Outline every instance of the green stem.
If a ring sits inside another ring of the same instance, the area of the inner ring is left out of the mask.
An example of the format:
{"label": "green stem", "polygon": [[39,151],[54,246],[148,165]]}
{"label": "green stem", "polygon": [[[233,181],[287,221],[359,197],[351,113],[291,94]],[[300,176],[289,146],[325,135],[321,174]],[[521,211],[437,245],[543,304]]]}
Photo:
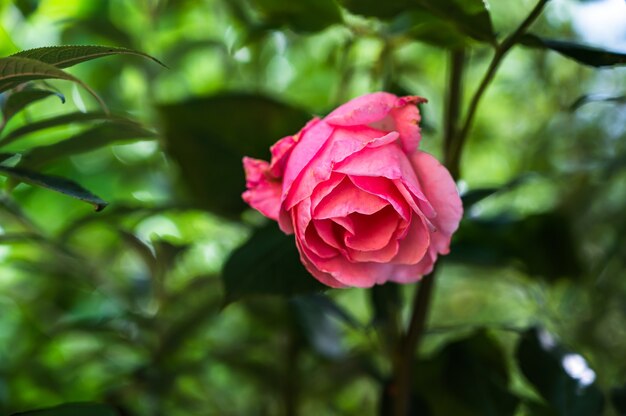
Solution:
{"label": "green stem", "polygon": [[538,17],[549,0],[539,0],[536,5],[527,17],[514,32],[510,35],[497,47],[493,58],[478,88],[474,94],[469,105],[465,121],[457,137],[453,140],[449,155],[446,162],[448,168],[455,179],[460,178],[460,160],[465,143],[470,130],[481,99],[490,83],[493,79],[503,59],[510,50],[519,40],[529,27]]}
{"label": "green stem", "polygon": [[450,65],[448,89],[448,94],[446,98],[445,121],[445,127],[443,141],[444,160],[445,165],[450,166],[451,151],[458,133],[458,121],[462,104],[462,81],[464,69],[465,57],[465,49],[454,50],[450,54]]}

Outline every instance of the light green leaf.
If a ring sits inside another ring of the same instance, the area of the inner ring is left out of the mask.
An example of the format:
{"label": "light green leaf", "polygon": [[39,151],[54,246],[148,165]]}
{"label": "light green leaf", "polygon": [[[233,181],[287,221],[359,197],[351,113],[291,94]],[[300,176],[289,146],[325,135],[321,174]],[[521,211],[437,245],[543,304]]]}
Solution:
{"label": "light green leaf", "polygon": [[41,166],[51,161],[59,158],[87,152],[100,148],[113,143],[134,140],[150,140],[156,138],[156,133],[143,127],[139,124],[128,120],[119,120],[114,122],[113,121],[105,122],[65,140],[50,145],[37,147],[29,151],[23,158],[21,163],[31,168]]}
{"label": "light green leaf", "polygon": [[38,131],[71,123],[78,122],[82,123],[87,122],[109,120],[116,121],[124,118],[102,112],[89,112],[85,113],[79,112],[75,112],[37,121],[27,124],[9,132],[7,135],[0,139],[0,145],[5,146],[27,135]]}

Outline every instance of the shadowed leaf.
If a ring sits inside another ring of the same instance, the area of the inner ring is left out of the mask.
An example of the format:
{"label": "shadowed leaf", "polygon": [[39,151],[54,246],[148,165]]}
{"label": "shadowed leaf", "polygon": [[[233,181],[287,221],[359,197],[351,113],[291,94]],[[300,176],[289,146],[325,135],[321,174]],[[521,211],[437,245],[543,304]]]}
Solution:
{"label": "shadowed leaf", "polygon": [[523,374],[537,390],[546,401],[548,406],[554,415],[561,416],[599,416],[603,414],[604,404],[604,399],[602,394],[598,389],[593,379],[589,380],[577,379],[571,376],[568,371],[568,360],[576,360],[579,374],[586,365],[582,356],[567,351],[556,343],[548,333],[535,329],[530,329],[523,334],[516,349],[516,358]]}
{"label": "shadowed leaf", "polygon": [[300,262],[293,236],[288,236],[279,231],[277,225],[273,223],[256,230],[250,239],[240,247],[234,251],[227,261],[222,272],[222,278],[224,283],[227,301],[231,302],[248,295],[275,295],[290,296],[302,293],[319,292],[326,288],[309,274]]}
{"label": "shadowed leaf", "polygon": [[0,174],[10,177],[16,180],[55,191],[67,195],[71,197],[88,203],[93,205],[96,211],[100,211],[105,208],[108,204],[103,200],[76,183],[70,180],[60,177],[52,175],[48,175],[20,168],[0,166]]}
{"label": "shadowed leaf", "polygon": [[544,38],[531,34],[526,34],[520,39],[520,43],[529,47],[550,49],[555,51],[582,64],[595,67],[608,67],[626,64],[626,53],[610,51],[599,48],[579,44],[571,42]]}
{"label": "shadowed leaf", "polygon": [[22,412],[12,414],[11,416],[89,416],[119,416],[118,412],[113,408],[107,405],[94,403],[68,403],[53,407]]}

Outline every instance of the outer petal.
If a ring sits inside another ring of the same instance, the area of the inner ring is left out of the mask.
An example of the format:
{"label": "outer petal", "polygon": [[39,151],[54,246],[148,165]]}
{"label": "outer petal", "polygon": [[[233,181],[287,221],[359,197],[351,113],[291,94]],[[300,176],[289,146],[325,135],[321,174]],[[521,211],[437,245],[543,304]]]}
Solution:
{"label": "outer petal", "polygon": [[337,126],[347,126],[366,125],[381,120],[386,117],[394,106],[397,100],[396,96],[392,94],[384,92],[377,92],[358,97],[342,105],[329,114],[324,120],[328,123]]}
{"label": "outer petal", "polygon": [[395,130],[399,132],[404,152],[408,154],[412,153],[418,148],[421,137],[419,123],[422,118],[416,104],[427,101],[421,97],[413,96],[411,97],[403,97],[398,99],[396,106],[391,112],[391,116],[395,123]]}
{"label": "outer petal", "polygon": [[317,119],[313,119],[299,132],[294,139],[297,144],[292,150],[288,160],[285,166],[283,180],[283,193],[282,200],[284,201],[291,189],[294,181],[297,179],[305,168],[325,145],[333,130],[331,126],[324,122]]}
{"label": "outer petal", "polygon": [[424,152],[418,151],[411,156],[411,161],[420,182],[422,190],[438,215],[432,221],[440,232],[449,237],[456,231],[463,214],[462,202],[460,198],[454,182],[448,170],[431,155]]}
{"label": "outer petal", "polygon": [[270,148],[272,156],[271,162],[269,168],[271,175],[278,178],[282,178],[287,158],[289,157],[293,148],[296,143],[296,139],[292,136],[288,136],[283,138],[276,143]]}
{"label": "outer petal", "polygon": [[277,220],[280,208],[281,188],[281,183],[277,180],[273,180],[268,172],[270,164],[266,161],[244,157],[243,162],[248,190],[243,193],[242,197],[244,201],[270,219]]}

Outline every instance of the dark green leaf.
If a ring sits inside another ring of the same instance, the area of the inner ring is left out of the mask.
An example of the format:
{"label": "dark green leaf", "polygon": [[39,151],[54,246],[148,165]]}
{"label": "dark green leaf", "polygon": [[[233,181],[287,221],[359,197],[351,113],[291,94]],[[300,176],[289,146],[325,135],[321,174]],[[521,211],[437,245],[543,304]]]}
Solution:
{"label": "dark green leaf", "polygon": [[135,140],[150,140],[156,138],[156,133],[147,129],[136,123],[126,120],[111,121],[105,122],[65,140],[50,145],[37,147],[29,151],[22,159],[21,164],[32,168],[41,166],[53,160],[60,158],[87,152],[100,148],[113,143]]}
{"label": "dark green leaf", "polygon": [[15,0],[14,3],[20,11],[24,17],[28,18],[30,15],[36,11],[39,5],[40,0]]}
{"label": "dark green leaf", "polygon": [[[341,332],[337,321],[330,315],[336,313],[339,307],[329,299],[321,295],[315,294],[308,296],[299,296],[294,298],[291,303],[294,309],[299,324],[305,337],[316,351],[323,356],[336,359],[346,355],[346,350],[342,342]],[[320,301],[320,298],[325,298],[327,302]],[[329,309],[329,305],[334,305],[334,308]]]}
{"label": "dark green leaf", "polygon": [[256,230],[250,239],[243,245],[234,251],[227,261],[222,272],[222,277],[225,288],[227,302],[231,302],[247,295],[275,295],[290,296],[303,293],[318,292],[322,291],[325,287],[308,273],[300,262],[293,236],[287,236],[280,231],[274,222]]}
{"label": "dark green leaf", "polygon": [[68,403],[57,406],[38,410],[34,410],[16,413],[11,416],[119,416],[118,412],[113,408],[107,405],[94,403]]}
{"label": "dark green leaf", "polygon": [[529,47],[549,49],[553,50],[582,64],[597,67],[608,67],[626,64],[626,53],[608,51],[603,49],[566,41],[547,39],[531,34],[526,34],[520,39],[520,43]]}
{"label": "dark green leaf", "polygon": [[37,48],[18,52],[12,56],[32,59],[52,65],[58,68],[66,68],[87,61],[107,56],[124,54],[140,56],[151,60],[165,67],[165,65],[155,58],[145,53],[130,49],[116,47],[89,45],[70,45],[68,46],[53,46]]}
{"label": "dark green leaf", "polygon": [[[571,353],[561,347],[545,332],[536,329],[532,329],[525,332],[522,336],[517,347],[516,356],[520,369],[524,375],[546,401],[553,412],[559,416],[599,416],[603,414],[604,404],[604,399],[602,394],[598,389],[593,379],[589,380],[578,379],[571,376],[566,369],[566,360],[584,360],[580,355]],[[581,368],[580,371],[593,371],[589,369]]]}
{"label": "dark green leaf", "polygon": [[310,117],[307,113],[262,96],[241,94],[227,94],[161,107],[161,117],[164,127],[166,149],[180,167],[182,176],[193,198],[203,207],[224,216],[237,217],[246,207],[241,198],[241,194],[245,188],[245,182],[242,161],[243,156],[248,156],[269,159],[269,147],[284,136],[294,134],[302,128]]}
{"label": "dark green leaf", "polygon": [[527,273],[550,279],[564,277],[577,278],[583,273],[569,222],[565,217],[556,213],[546,213],[530,216],[522,219],[502,218],[481,219],[477,218],[464,218],[453,242],[448,260],[484,266],[500,266],[518,263]]}
{"label": "dark green leaf", "polygon": [[17,91],[10,94],[2,108],[3,115],[5,124],[16,114],[29,105],[35,102],[51,96],[58,96],[62,103],[65,103],[65,97],[61,94],[55,91],[36,89],[26,89],[21,91]]}
{"label": "dark green leaf", "polygon": [[106,108],[105,104],[91,88],[75,77],[63,71],[55,66],[37,60],[21,57],[13,57],[0,58],[0,92],[8,90],[17,86],[22,83],[34,80],[45,79],[59,79],[71,81],[80,85],[97,99],[102,107]]}
{"label": "dark green leaf", "polygon": [[0,140],[0,145],[7,145],[24,136],[47,128],[50,128],[77,122],[86,122],[108,120],[116,121],[125,119],[121,117],[112,115],[102,112],[89,112],[85,113],[81,112],[75,112],[29,123],[10,132]]}
{"label": "dark green leaf", "polygon": [[428,33],[428,30],[455,30],[476,40],[494,44],[496,39],[490,16],[483,0],[399,0],[382,1],[374,0],[342,0],[342,2],[350,11],[368,16],[373,16],[385,19],[396,17],[402,13],[414,13],[413,17],[405,17],[414,27],[408,31],[413,31],[416,36],[435,43],[446,42],[451,46],[459,44],[460,39],[456,34],[436,33]]}
{"label": "dark green leaf", "polygon": [[619,104],[626,104],[626,95],[616,96],[611,96],[596,94],[587,94],[578,98],[570,107],[570,111],[576,111],[581,107],[587,104],[595,102],[609,102]]}
{"label": "dark green leaf", "polygon": [[100,211],[108,205],[105,201],[85,189],[81,186],[74,182],[58,176],[48,175],[20,168],[16,168],[4,166],[0,166],[0,174],[7,176],[19,181],[45,188],[64,194],[76,199],[92,204],[96,211]]}
{"label": "dark green leaf", "polygon": [[612,389],[611,394],[611,401],[615,410],[616,410],[618,416],[626,416],[626,383],[624,386],[617,388]]}
{"label": "dark green leaf", "polygon": [[328,26],[342,21],[340,9],[334,0],[303,0],[295,1],[273,0],[252,0],[253,6],[260,12],[265,23],[272,26],[281,26],[286,25],[297,31],[308,32],[313,32],[323,30]]}
{"label": "dark green leaf", "polygon": [[469,45],[471,39],[458,30],[456,26],[450,21],[438,18],[431,13],[425,10],[415,10],[402,13],[392,20],[388,29],[391,34],[402,34],[423,42],[437,46],[452,49],[458,49]]}
{"label": "dark green leaf", "polygon": [[417,363],[414,372],[416,379],[416,394],[427,402],[432,416],[501,416],[514,415],[518,404],[518,399],[508,390],[509,376],[505,355],[496,341],[482,329],[467,338],[448,345],[434,357]]}

